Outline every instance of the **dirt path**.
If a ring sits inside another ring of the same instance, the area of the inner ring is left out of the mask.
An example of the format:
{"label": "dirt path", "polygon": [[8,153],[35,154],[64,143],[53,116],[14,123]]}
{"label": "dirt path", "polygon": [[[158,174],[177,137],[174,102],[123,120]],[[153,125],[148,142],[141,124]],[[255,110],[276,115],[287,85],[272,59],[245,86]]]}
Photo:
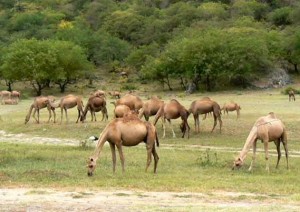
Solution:
{"label": "dirt path", "polygon": [[25,188],[15,189],[0,189],[0,211],[28,211],[32,212],[37,211],[120,211],[188,211],[241,211],[268,211],[272,210],[281,211],[300,211],[300,205],[295,203],[286,204],[280,204],[282,197],[279,199],[262,195],[258,195],[246,193],[216,192],[212,194],[193,193],[157,192],[131,191],[125,191],[121,190],[115,191],[65,191],[49,189],[31,189]]}

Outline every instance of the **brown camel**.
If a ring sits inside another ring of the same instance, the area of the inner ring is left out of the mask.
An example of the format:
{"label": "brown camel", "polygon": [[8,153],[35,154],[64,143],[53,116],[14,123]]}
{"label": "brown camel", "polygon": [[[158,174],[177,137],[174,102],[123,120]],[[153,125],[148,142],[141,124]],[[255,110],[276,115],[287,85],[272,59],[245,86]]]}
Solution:
{"label": "brown camel", "polygon": [[174,139],[176,137],[171,121],[171,119],[176,119],[180,117],[181,117],[182,121],[180,128],[183,134],[182,133],[182,138],[183,138],[187,130],[187,135],[189,139],[189,134],[190,128],[187,120],[189,115],[189,113],[184,106],[180,104],[177,100],[173,99],[168,103],[165,103],[164,106],[160,108],[155,117],[154,122],[154,124],[155,126],[159,118],[162,118],[163,122],[163,139],[165,136],[165,120],[167,119],[170,125],[173,135]]}
{"label": "brown camel", "polygon": [[124,163],[124,157],[123,153],[122,146],[135,146],[142,142],[146,142],[147,156],[146,172],[151,162],[152,158],[151,153],[154,157],[154,173],[156,173],[157,164],[159,159],[158,155],[155,148],[155,140],[158,147],[159,145],[159,141],[157,136],[156,129],[154,125],[148,122],[141,121],[136,115],[128,114],[123,118],[117,118],[112,120],[105,128],[101,134],[93,156],[89,158],[87,168],[88,166],[88,176],[92,176],[94,171],[96,167],[96,162],[99,157],[105,142],[107,141],[109,142],[112,154],[113,168],[113,172],[115,172],[116,162],[116,156],[115,147],[116,145],[119,152],[122,167],[122,171],[125,172]]}
{"label": "brown camel", "polygon": [[199,99],[201,100],[196,100],[191,103],[189,110],[189,112],[193,114],[194,120],[195,130],[198,134],[200,130],[200,127],[199,114],[206,114],[210,112],[213,112],[214,122],[213,128],[212,128],[211,132],[213,132],[217,124],[217,120],[219,121],[220,127],[220,133],[221,131],[222,126],[221,113],[221,109],[219,105],[219,104],[212,100],[208,99]]}
{"label": "brown camel", "polygon": [[296,98],[295,100],[295,94],[293,90],[290,90],[288,93],[289,97],[289,101],[294,100],[295,102]]}
{"label": "brown camel", "polygon": [[132,110],[138,111],[139,109],[143,107],[143,101],[137,96],[131,94],[127,94],[121,98],[120,99],[116,101],[116,105],[126,105]]}
{"label": "brown camel", "polygon": [[77,124],[80,117],[82,113],[83,115],[83,105],[82,98],[71,94],[64,97],[62,97],[58,105],[54,107],[60,107],[61,109],[61,124],[63,120],[63,111],[65,111],[65,114],[67,123],[69,122],[67,113],[67,109],[73,108],[73,107],[77,106],[78,114],[77,120],[76,122]]}
{"label": "brown camel", "polygon": [[14,105],[18,104],[17,100],[13,99],[4,99],[2,102],[2,104],[7,105]]}
{"label": "brown camel", "polygon": [[[49,123],[50,120],[52,116],[52,114],[53,112],[54,120],[54,124],[56,120],[56,116],[55,109],[52,104],[55,100],[56,99],[52,96],[39,96],[34,99],[34,101],[31,106],[28,113],[25,118],[25,125],[30,119],[30,118],[33,108],[34,110],[32,117],[37,121],[35,122],[39,123],[39,111],[44,108],[48,108],[47,109],[49,113],[49,117],[47,122]],[[37,114],[37,119],[35,116],[36,112]],[[52,113],[51,112],[52,110]]]}
{"label": "brown camel", "polygon": [[9,91],[2,91],[0,92],[2,104],[5,99],[10,99],[11,97],[11,92]]}
{"label": "brown camel", "polygon": [[243,163],[245,159],[247,154],[251,147],[253,148],[253,155],[250,167],[249,166],[249,171],[251,171],[254,164],[255,159],[256,155],[256,144],[258,139],[262,141],[264,145],[266,164],[266,169],[269,173],[268,152],[268,142],[274,141],[277,148],[278,155],[276,168],[277,168],[281,157],[280,144],[282,142],[284,147],[286,156],[287,164],[287,170],[289,167],[288,158],[287,135],[286,130],[284,125],[280,119],[276,118],[275,114],[271,112],[266,116],[261,117],[256,121],[249,134],[242,150],[237,158],[235,159],[234,164],[232,170],[236,167],[240,167]]}
{"label": "brown camel", "polygon": [[121,93],[118,91],[109,91],[108,94],[116,99],[120,99],[121,97]]}
{"label": "brown camel", "polygon": [[115,107],[114,112],[115,118],[121,118],[125,116],[125,114],[127,114],[131,112],[130,108],[126,105],[116,105],[115,102],[111,102]]}
{"label": "brown camel", "polygon": [[231,102],[229,103],[225,103],[221,110],[223,110],[224,116],[226,112],[228,116],[228,111],[236,111],[237,113],[237,118],[241,117],[240,116],[240,112],[241,108],[240,105],[236,104],[238,103]]}
{"label": "brown camel", "polygon": [[11,98],[16,100],[17,102],[18,103],[20,99],[21,94],[20,93],[19,91],[12,91],[11,94]]}
{"label": "brown camel", "polygon": [[106,105],[106,101],[104,97],[95,96],[91,96],[88,101],[86,105],[82,115],[80,119],[83,123],[86,118],[86,115],[88,111],[90,111],[92,119],[90,120],[93,121],[93,120],[97,121],[96,118],[96,114],[94,113],[101,111],[102,113],[102,119],[101,121],[105,120],[104,119],[108,120],[108,115]]}
{"label": "brown camel", "polygon": [[152,116],[156,115],[160,108],[164,106],[164,101],[160,100],[157,96],[152,96],[148,101],[144,103],[142,108],[139,114],[139,118],[142,118],[144,116],[146,121],[148,121],[150,116]]}

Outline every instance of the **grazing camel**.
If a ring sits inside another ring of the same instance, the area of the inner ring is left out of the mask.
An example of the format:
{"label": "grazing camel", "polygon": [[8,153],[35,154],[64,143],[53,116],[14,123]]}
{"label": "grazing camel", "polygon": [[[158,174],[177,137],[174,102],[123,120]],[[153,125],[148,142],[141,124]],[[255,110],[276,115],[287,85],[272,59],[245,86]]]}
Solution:
{"label": "grazing camel", "polygon": [[206,114],[210,112],[213,112],[214,122],[213,128],[212,128],[211,132],[213,132],[217,124],[217,120],[219,121],[220,129],[220,133],[221,131],[222,126],[221,113],[221,109],[218,103],[210,99],[205,99],[196,100],[192,102],[189,109],[189,113],[192,113],[194,118],[195,131],[199,134],[200,128],[199,114]]}
{"label": "grazing camel", "polygon": [[115,107],[114,112],[115,118],[121,118],[125,116],[125,114],[127,114],[131,112],[130,108],[126,105],[116,105],[115,102],[111,102]]}
{"label": "grazing camel", "polygon": [[0,92],[2,104],[5,99],[10,99],[11,97],[11,92],[9,91],[2,91]]}
{"label": "grazing camel", "polygon": [[293,90],[290,90],[288,93],[289,97],[289,101],[294,100],[295,102],[296,98],[295,100],[295,94]]}
{"label": "grazing camel", "polygon": [[11,98],[16,100],[17,102],[18,103],[20,99],[21,94],[20,93],[19,91],[12,91],[11,94]]}
{"label": "grazing camel", "polygon": [[189,114],[188,110],[177,101],[178,100],[172,99],[169,103],[165,103],[164,106],[161,107],[157,113],[154,120],[154,124],[155,126],[159,118],[162,118],[163,122],[163,139],[165,136],[165,120],[167,119],[170,125],[173,135],[174,139],[176,137],[171,121],[171,119],[176,119],[180,117],[181,117],[182,121],[180,128],[183,134],[182,133],[182,138],[183,138],[187,130],[187,135],[189,139],[189,135],[190,127],[187,120],[189,115]]}
{"label": "grazing camel", "polygon": [[63,111],[65,111],[65,114],[67,123],[69,122],[67,113],[67,109],[73,108],[73,107],[77,106],[78,114],[77,120],[76,122],[77,124],[80,117],[82,113],[83,115],[83,105],[82,98],[71,94],[64,97],[62,97],[58,105],[54,107],[60,107],[61,109],[61,124],[63,120]]}
{"label": "grazing camel", "polygon": [[164,101],[160,100],[157,96],[152,96],[148,101],[144,103],[142,108],[139,114],[139,118],[142,118],[144,116],[146,121],[148,121],[150,116],[152,116],[156,115],[160,108],[164,106]]}
{"label": "grazing camel", "polygon": [[95,96],[91,96],[88,101],[85,107],[82,115],[80,119],[83,123],[86,118],[86,115],[88,111],[90,111],[92,119],[90,120],[93,121],[93,120],[97,121],[96,118],[96,114],[94,113],[101,111],[102,113],[102,119],[101,121],[105,120],[104,119],[108,120],[108,115],[106,105],[106,101],[104,97]]}
{"label": "grazing camel", "polygon": [[[25,118],[25,125],[30,119],[30,118],[33,108],[34,110],[32,117],[36,120],[36,121],[39,125],[39,111],[44,108],[48,108],[47,109],[49,113],[49,117],[47,122],[49,123],[50,120],[52,116],[52,114],[53,112],[54,120],[54,124],[56,120],[56,116],[55,109],[52,103],[56,100],[55,99],[53,96],[39,96],[34,99],[34,101],[31,106],[28,113]],[[37,119],[35,116],[36,112],[37,114]],[[52,110],[52,113],[51,112]]]}
{"label": "grazing camel", "polygon": [[143,107],[143,101],[137,96],[131,94],[127,94],[121,98],[120,99],[116,101],[116,105],[126,105],[132,110],[138,111],[139,109]]}
{"label": "grazing camel", "polygon": [[121,93],[118,91],[109,91],[108,94],[116,99],[120,99],[121,97]]}
{"label": "grazing camel", "polygon": [[124,118],[117,118],[112,120],[105,128],[101,134],[99,139],[93,156],[89,158],[87,168],[88,166],[88,176],[92,176],[94,171],[96,167],[96,162],[99,157],[105,142],[107,141],[109,142],[112,154],[113,168],[113,172],[115,172],[116,162],[116,156],[115,147],[116,145],[119,152],[122,167],[122,171],[125,172],[124,163],[124,157],[123,153],[122,146],[135,146],[142,142],[146,142],[147,155],[146,172],[151,162],[152,158],[151,153],[154,157],[154,173],[156,173],[157,164],[159,159],[158,155],[155,148],[155,140],[158,147],[159,145],[159,141],[157,135],[156,129],[154,125],[148,122],[141,121],[136,115],[131,114],[127,114]]}
{"label": "grazing camel", "polygon": [[7,105],[14,105],[18,104],[17,100],[13,99],[4,99],[2,102],[2,104]]}
{"label": "grazing camel", "polygon": [[265,116],[261,117],[256,121],[249,134],[242,150],[239,155],[235,160],[232,169],[236,167],[240,167],[243,163],[245,159],[247,154],[251,147],[253,148],[253,155],[250,167],[249,166],[249,171],[251,171],[255,161],[256,153],[256,144],[258,139],[262,141],[264,145],[266,164],[266,169],[269,173],[268,152],[268,142],[274,141],[277,148],[278,155],[276,168],[277,168],[281,157],[280,144],[282,141],[285,151],[286,158],[287,164],[287,170],[289,167],[288,158],[287,135],[285,127],[281,120],[277,118],[273,112],[272,112]]}
{"label": "grazing camel", "polygon": [[237,118],[241,117],[240,116],[240,112],[241,108],[240,105],[236,104],[238,103],[231,102],[229,103],[225,103],[221,110],[223,110],[224,116],[226,112],[228,116],[228,111],[236,111],[237,113]]}

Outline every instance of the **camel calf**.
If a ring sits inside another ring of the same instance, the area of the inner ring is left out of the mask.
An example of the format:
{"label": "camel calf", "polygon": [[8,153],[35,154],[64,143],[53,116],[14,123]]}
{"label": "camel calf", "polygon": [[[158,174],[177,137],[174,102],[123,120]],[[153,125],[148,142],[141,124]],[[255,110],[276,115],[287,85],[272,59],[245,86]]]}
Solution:
{"label": "camel calf", "polygon": [[290,90],[288,93],[289,97],[289,101],[294,100],[295,102],[296,98],[295,100],[295,94],[293,90]]}
{"label": "camel calf", "polygon": [[231,111],[236,111],[237,113],[237,118],[241,117],[240,116],[240,112],[241,108],[240,105],[236,104],[238,103],[230,102],[232,103],[225,103],[221,110],[223,110],[224,116],[226,112],[228,116],[228,111],[233,112]]}

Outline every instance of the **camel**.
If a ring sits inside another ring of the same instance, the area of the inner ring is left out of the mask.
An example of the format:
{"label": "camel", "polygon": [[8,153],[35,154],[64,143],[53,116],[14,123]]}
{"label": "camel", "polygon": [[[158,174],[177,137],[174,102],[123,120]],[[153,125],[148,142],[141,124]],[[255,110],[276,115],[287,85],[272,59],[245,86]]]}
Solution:
{"label": "camel", "polygon": [[83,123],[86,117],[87,112],[90,111],[92,119],[90,120],[93,121],[93,120],[97,121],[95,113],[101,111],[102,113],[102,119],[101,121],[105,120],[104,119],[108,120],[108,115],[106,106],[106,102],[105,98],[97,96],[91,96],[88,101],[85,107],[82,115],[80,119]]}
{"label": "camel", "polygon": [[112,120],[105,128],[101,134],[99,139],[93,156],[89,158],[87,168],[88,166],[88,176],[92,176],[94,171],[96,167],[96,162],[99,157],[105,142],[108,141],[110,145],[110,147],[112,154],[113,167],[113,171],[115,174],[116,160],[116,156],[115,147],[117,146],[119,153],[120,158],[123,172],[125,171],[124,164],[124,157],[123,153],[122,146],[135,146],[142,142],[146,142],[147,157],[146,172],[151,162],[152,158],[151,153],[154,157],[154,173],[156,173],[157,164],[159,159],[155,146],[155,140],[158,147],[159,145],[159,141],[157,135],[156,129],[154,125],[148,122],[141,121],[136,115],[131,114],[127,114],[124,118],[117,118]]}
{"label": "camel", "polygon": [[289,101],[294,100],[295,102],[296,98],[295,100],[295,94],[293,90],[290,90],[288,93],[289,97]]}
{"label": "camel", "polygon": [[200,130],[200,127],[199,114],[205,114],[205,115],[210,112],[213,112],[214,122],[213,128],[212,128],[211,132],[213,132],[217,124],[217,120],[219,121],[220,129],[220,133],[221,131],[222,126],[221,113],[221,109],[218,103],[210,99],[205,99],[196,100],[192,102],[189,109],[189,113],[192,113],[194,118],[194,122],[195,130],[198,134]]}
{"label": "camel", "polygon": [[10,99],[11,97],[11,92],[9,91],[2,91],[0,92],[2,104],[5,99]]}
{"label": "camel", "polygon": [[12,91],[11,94],[11,98],[16,100],[17,102],[18,103],[20,99],[21,94],[20,93],[19,91]]}
{"label": "camel", "polygon": [[150,116],[152,116],[156,115],[160,108],[164,106],[164,101],[160,100],[157,96],[152,96],[148,101],[144,103],[142,108],[139,114],[139,118],[142,118],[144,116],[146,121],[148,121]]}
{"label": "camel", "polygon": [[125,114],[127,114],[131,112],[130,108],[126,105],[116,105],[115,102],[111,102],[115,107],[114,112],[115,118],[121,118],[125,116]]}
{"label": "camel", "polygon": [[63,111],[65,111],[65,114],[67,123],[69,122],[67,113],[67,109],[73,108],[73,107],[77,106],[78,114],[77,120],[76,122],[77,124],[80,117],[82,113],[83,115],[83,104],[82,99],[81,97],[70,94],[69,95],[62,97],[58,105],[55,106],[56,108],[59,107],[61,108],[61,124],[63,120]]}
{"label": "camel", "polygon": [[173,135],[174,139],[176,137],[171,121],[171,119],[176,119],[180,117],[181,117],[182,121],[180,128],[183,134],[182,135],[182,139],[185,135],[186,131],[189,131],[187,132],[187,136],[189,139],[189,135],[190,127],[187,120],[189,115],[189,113],[184,106],[181,105],[177,100],[173,99],[168,103],[165,103],[164,106],[161,107],[157,113],[154,120],[154,124],[155,126],[159,118],[162,118],[163,122],[163,139],[165,136],[165,120],[167,119],[170,125]]}
{"label": "camel", "polygon": [[17,100],[13,99],[4,99],[2,102],[2,104],[7,105],[14,105],[18,104]]}
{"label": "camel", "polygon": [[121,97],[121,93],[118,91],[109,91],[108,94],[116,99],[120,99]]}
{"label": "camel", "polygon": [[137,96],[131,94],[127,94],[121,98],[120,99],[116,101],[116,105],[126,105],[131,109],[129,110],[133,110],[137,111],[141,108],[143,107],[143,101]]}
{"label": "camel", "polygon": [[[36,121],[39,125],[39,111],[44,108],[48,108],[47,109],[49,113],[49,117],[47,122],[49,123],[50,120],[52,116],[52,114],[53,112],[54,120],[54,124],[56,120],[56,116],[55,109],[52,104],[55,100],[56,99],[52,96],[39,96],[34,99],[34,101],[31,106],[28,113],[25,118],[25,125],[30,119],[30,118],[33,108],[34,110],[32,117],[36,120]],[[37,119],[35,116],[36,112],[37,114]],[[52,113],[51,112],[52,110]]]}
{"label": "camel", "polygon": [[247,153],[253,145],[253,155],[250,167],[249,166],[249,171],[251,171],[253,167],[255,161],[256,153],[256,144],[258,139],[262,141],[264,145],[266,164],[266,169],[269,173],[269,168],[268,157],[269,159],[268,150],[268,142],[274,141],[277,148],[278,155],[276,168],[277,168],[281,157],[280,144],[282,141],[285,151],[286,158],[287,164],[287,169],[289,169],[288,157],[287,136],[286,129],[284,125],[281,120],[277,118],[273,112],[270,112],[267,116],[263,116],[257,119],[249,134],[242,150],[239,155],[235,160],[232,169],[236,167],[240,168],[245,160]]}
{"label": "camel", "polygon": [[91,96],[106,97],[106,95],[105,91],[101,90],[97,90],[95,91],[90,93]]}
{"label": "camel", "polygon": [[225,103],[221,110],[223,110],[224,116],[226,112],[228,116],[228,111],[236,111],[237,113],[237,118],[241,117],[240,116],[240,112],[241,108],[240,105],[236,104],[238,103],[231,102],[229,103]]}

